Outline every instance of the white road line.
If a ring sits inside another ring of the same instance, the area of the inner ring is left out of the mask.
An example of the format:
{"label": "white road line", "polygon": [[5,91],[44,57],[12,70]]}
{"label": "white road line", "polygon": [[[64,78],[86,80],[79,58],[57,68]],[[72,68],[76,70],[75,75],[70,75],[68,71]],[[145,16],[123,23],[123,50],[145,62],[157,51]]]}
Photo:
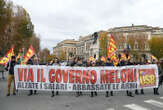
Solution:
{"label": "white road line", "polygon": [[105,109],[108,110],[116,110],[113,108],[107,108],[109,109]]}
{"label": "white road line", "polygon": [[160,97],[160,99],[163,99],[163,97]]}
{"label": "white road line", "polygon": [[143,101],[145,102],[158,107],[163,108],[163,102],[161,102],[154,100],[150,99],[150,100]]}
{"label": "white road line", "polygon": [[142,107],[142,106],[135,104],[128,104],[123,106],[132,110],[150,110],[150,109]]}

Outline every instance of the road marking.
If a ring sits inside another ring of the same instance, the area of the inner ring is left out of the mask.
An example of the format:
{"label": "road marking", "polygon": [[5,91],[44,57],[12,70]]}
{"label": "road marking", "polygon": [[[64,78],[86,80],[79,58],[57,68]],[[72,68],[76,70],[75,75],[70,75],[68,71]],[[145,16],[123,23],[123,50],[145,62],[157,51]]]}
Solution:
{"label": "road marking", "polygon": [[160,99],[163,99],[163,97],[160,97]]}
{"label": "road marking", "polygon": [[113,108],[107,108],[109,109],[105,109],[108,110],[116,110]]}
{"label": "road marking", "polygon": [[143,101],[145,102],[158,107],[163,108],[163,103],[155,100],[150,99],[150,100]]}
{"label": "road marking", "polygon": [[126,107],[132,110],[150,110],[150,109],[142,107],[142,106],[135,104],[128,104],[123,106]]}

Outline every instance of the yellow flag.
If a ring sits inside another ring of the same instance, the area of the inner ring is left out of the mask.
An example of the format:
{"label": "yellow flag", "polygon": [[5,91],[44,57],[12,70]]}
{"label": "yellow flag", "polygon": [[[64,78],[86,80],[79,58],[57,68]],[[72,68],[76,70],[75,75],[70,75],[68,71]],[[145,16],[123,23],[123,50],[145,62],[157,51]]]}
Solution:
{"label": "yellow flag", "polygon": [[14,54],[14,50],[13,46],[12,46],[5,56],[0,59],[0,64],[4,66],[6,65]]}
{"label": "yellow flag", "polygon": [[27,52],[26,53],[23,60],[22,60],[21,64],[26,64],[29,59],[35,54],[35,51],[32,45],[31,45]]}

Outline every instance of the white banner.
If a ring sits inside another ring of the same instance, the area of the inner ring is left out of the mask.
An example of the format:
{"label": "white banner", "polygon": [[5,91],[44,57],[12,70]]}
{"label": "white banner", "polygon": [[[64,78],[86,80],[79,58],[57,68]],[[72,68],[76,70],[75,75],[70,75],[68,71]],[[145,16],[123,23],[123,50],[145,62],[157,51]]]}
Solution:
{"label": "white banner", "polygon": [[80,67],[58,66],[52,66],[32,65],[16,65],[14,69],[15,81],[16,85],[16,89],[21,90],[45,90],[50,91],[54,90],[61,91],[112,91],[131,90],[144,88],[151,88],[158,87],[158,69],[157,65],[137,65],[133,66],[111,67],[106,67],[108,66],[100,67]]}

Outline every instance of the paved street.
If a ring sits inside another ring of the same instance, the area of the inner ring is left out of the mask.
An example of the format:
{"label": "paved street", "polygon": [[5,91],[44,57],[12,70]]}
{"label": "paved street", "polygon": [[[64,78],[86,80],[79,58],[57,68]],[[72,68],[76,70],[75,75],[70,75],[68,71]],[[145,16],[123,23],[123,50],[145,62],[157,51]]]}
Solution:
{"label": "paved street", "polygon": [[[7,92],[7,80],[0,80],[0,110],[162,110],[163,108],[163,87],[160,88],[160,95],[158,96],[154,96],[153,94],[153,90],[151,89],[145,90],[145,95],[138,95],[134,97],[128,97],[125,92],[117,92],[113,94],[115,95],[107,98],[106,98],[104,93],[98,93],[98,96],[91,98],[88,93],[84,93],[84,95],[80,97],[75,97],[75,93],[60,93],[60,95],[53,98],[50,97],[52,93],[48,92],[43,92],[39,91],[37,95],[31,96],[27,96],[28,92],[29,91],[18,91],[17,96],[13,96],[7,97],[5,96]],[[0,76],[1,78],[1,73]]]}

